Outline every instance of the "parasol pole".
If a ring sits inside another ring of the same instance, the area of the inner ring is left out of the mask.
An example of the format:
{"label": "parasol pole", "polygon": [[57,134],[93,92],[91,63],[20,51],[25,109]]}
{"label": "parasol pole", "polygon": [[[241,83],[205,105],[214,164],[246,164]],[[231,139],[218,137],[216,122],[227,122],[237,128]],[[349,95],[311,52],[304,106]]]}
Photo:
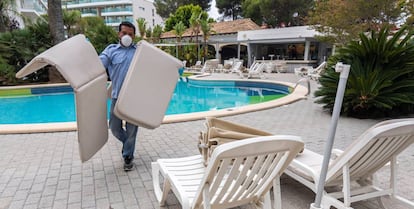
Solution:
{"label": "parasol pole", "polygon": [[316,193],[315,202],[310,205],[310,209],[321,209],[322,195],[323,195],[328,166],[331,156],[331,152],[333,147],[335,134],[340,113],[345,90],[348,77],[350,70],[350,65],[346,65],[341,62],[338,62],[335,67],[335,71],[340,73],[340,77],[334,105],[328,137],[325,145],[323,163],[321,169],[320,176],[317,187]]}

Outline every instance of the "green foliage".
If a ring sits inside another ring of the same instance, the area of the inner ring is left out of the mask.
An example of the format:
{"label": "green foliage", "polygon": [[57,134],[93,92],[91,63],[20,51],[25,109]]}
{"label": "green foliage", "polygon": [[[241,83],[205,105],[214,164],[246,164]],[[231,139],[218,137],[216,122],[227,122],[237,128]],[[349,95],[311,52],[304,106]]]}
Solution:
{"label": "green foliage", "polygon": [[264,21],[264,17],[261,12],[260,8],[261,2],[262,4],[261,0],[245,0],[244,2],[243,0],[242,7],[243,15],[244,17],[252,19],[256,24],[261,25]]}
{"label": "green foliage", "polygon": [[81,12],[77,10],[73,10],[69,11],[67,10],[63,10],[63,23],[66,28],[66,29],[68,36],[69,37],[70,37],[80,32],[79,24],[81,23],[82,16],[81,18]]}
{"label": "green foliage", "polygon": [[321,87],[315,92],[315,96],[319,97],[317,103],[324,104],[324,108],[328,109],[332,111],[333,107],[339,79],[339,74],[335,72],[332,66],[339,61],[351,65],[351,68],[348,80],[342,107],[342,112],[347,115],[362,118],[385,117],[406,114],[414,111],[414,31],[410,31],[404,27],[391,37],[388,29],[383,29],[378,33],[372,32],[370,37],[360,33],[360,41],[352,41],[344,47],[340,49],[338,53],[330,58],[326,72],[321,76],[320,81]]}
{"label": "green foliage", "polygon": [[315,1],[315,5],[308,18],[308,25],[314,25],[316,30],[322,33],[327,37],[325,40],[330,40],[337,45],[344,45],[352,40],[358,39],[360,33],[364,32],[377,31],[381,28],[391,26],[399,25],[409,19],[409,16],[413,14],[409,9],[413,4],[412,0],[407,1],[403,0],[374,0],[370,1],[362,0],[350,0],[346,1],[340,0],[330,0],[328,1]]}
{"label": "green foliage", "polygon": [[238,19],[240,19],[242,14],[242,1],[240,0],[216,0],[216,7],[218,8],[218,12],[221,14],[223,14],[223,17],[229,17],[233,19],[233,20]]}
{"label": "green foliage", "polygon": [[1,0],[0,3],[0,32],[5,32],[10,30],[9,26],[13,20],[13,19],[12,15],[16,15],[20,14],[16,11],[16,1],[12,0]]}
{"label": "green foliage", "polygon": [[149,28],[145,31],[145,36],[148,40],[149,38],[149,41],[153,41],[151,40],[152,38],[152,30],[153,29]]}
{"label": "green foliage", "polygon": [[144,38],[145,36],[147,24],[145,18],[139,18],[137,19],[136,20],[136,21],[138,25],[138,31],[140,35],[141,38]]}
{"label": "green foliage", "polygon": [[[202,9],[200,10],[207,11],[211,6],[211,0],[182,0],[178,1],[174,0],[155,0],[154,3],[156,9],[158,14],[162,17],[164,18],[168,18],[174,13],[178,10],[178,8],[183,6],[192,4],[193,5],[197,5]],[[178,21],[175,23],[171,23],[171,27],[168,31],[177,23],[180,22]]]}
{"label": "green foliage", "polygon": [[[32,58],[46,50],[48,48],[52,46],[52,40],[48,32],[48,27],[47,23],[39,20],[36,23],[24,29],[7,32],[0,34],[0,75],[3,85],[10,85],[16,83],[15,73],[26,65]],[[47,81],[47,71],[42,69],[39,73],[30,75],[28,80],[37,82],[42,81]]]}
{"label": "green foliage", "polygon": [[[173,29],[173,33],[176,35],[177,39],[177,43],[180,43],[182,38],[182,36],[184,33],[186,29],[186,27],[182,21],[181,21],[175,25]],[[181,47],[179,44],[178,49],[179,47],[178,52],[178,56],[180,56],[181,55],[180,50],[181,52]]]}
{"label": "green foliage", "polygon": [[203,12],[202,8],[198,5],[188,4],[190,5],[185,5],[180,7],[176,10],[174,14],[170,15],[170,16],[165,22],[165,26],[164,30],[167,31],[171,31],[176,24],[180,22],[184,22],[183,23],[188,29],[191,25],[190,20],[193,14],[198,14],[202,13],[201,19],[207,19],[209,15],[205,12]]}
{"label": "green foliage", "polygon": [[203,20],[200,22],[201,30],[203,33],[203,43],[204,41],[203,48],[203,54],[204,60],[207,60],[207,57],[209,54],[207,42],[211,34],[215,33],[216,32],[212,30],[212,26],[205,20]]}
{"label": "green foliage", "polygon": [[154,26],[154,28],[152,32],[152,38],[154,43],[158,43],[160,42],[160,38],[163,31],[162,26],[158,25]]}
{"label": "green foliage", "polygon": [[84,20],[84,28],[83,30],[86,36],[90,41],[95,48],[98,53],[102,52],[108,44],[112,43],[116,43],[118,42],[118,38],[117,33],[114,29],[109,26],[105,25],[104,21],[101,18],[97,17],[85,17]]}
{"label": "green foliage", "polygon": [[292,26],[305,25],[305,21],[308,15],[308,13],[313,6],[314,2],[313,0],[244,0],[242,4],[242,15],[246,18],[251,18],[255,22],[260,25],[264,23],[273,27],[279,26],[283,23],[287,26]]}

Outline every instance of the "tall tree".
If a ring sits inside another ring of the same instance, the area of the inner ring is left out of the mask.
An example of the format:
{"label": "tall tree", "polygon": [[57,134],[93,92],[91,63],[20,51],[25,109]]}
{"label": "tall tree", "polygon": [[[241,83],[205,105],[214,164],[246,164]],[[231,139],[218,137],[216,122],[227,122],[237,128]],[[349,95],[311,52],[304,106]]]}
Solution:
{"label": "tall tree", "polygon": [[245,18],[250,18],[258,24],[266,23],[267,24],[274,27],[285,26],[296,26],[305,24],[305,20],[309,12],[313,5],[314,0],[244,0],[242,6],[242,13]]}
{"label": "tall tree", "polygon": [[[191,17],[190,20],[190,25],[192,32],[192,36],[195,36],[195,40],[197,47],[197,55],[200,55],[199,54],[199,47],[198,36],[200,32],[201,22],[201,11],[200,13],[194,12]],[[200,58],[197,56],[198,60]]]}
{"label": "tall tree", "polygon": [[180,45],[182,37],[184,33],[187,28],[181,20],[180,22],[175,25],[173,31],[174,34],[176,35],[178,47],[178,53],[177,51],[178,57],[180,57],[181,45]]}
{"label": "tall tree", "polygon": [[54,44],[57,44],[61,42],[65,39],[64,32],[63,14],[61,0],[48,0],[48,18],[50,34],[51,34],[53,41]]}
{"label": "tall tree", "polygon": [[[170,16],[165,22],[165,31],[169,31],[173,29],[173,28],[177,23],[182,22],[188,29],[191,25],[190,20],[192,16],[193,13],[200,14],[203,10],[199,5],[195,5],[191,4],[189,5],[181,6],[176,10],[174,14],[170,15]],[[203,15],[202,18],[206,18],[209,16],[207,15]]]}
{"label": "tall tree", "polygon": [[218,12],[223,15],[224,18],[229,17],[231,17],[233,20],[241,18],[242,12],[242,0],[216,0],[216,7],[218,8]]}
{"label": "tall tree", "polygon": [[409,13],[408,7],[413,3],[412,1],[390,0],[373,0],[368,2],[364,0],[351,0],[347,1],[337,0],[329,0],[327,1],[316,1],[314,9],[310,14],[309,20],[309,24],[314,25],[316,30],[329,35],[325,35],[325,39],[330,41],[339,45],[343,45],[351,40],[358,39],[360,33],[362,32],[377,31],[384,26],[390,25],[392,26],[405,21],[407,16],[402,14],[408,14]]}
{"label": "tall tree", "polygon": [[264,24],[264,18],[261,12],[260,8],[261,0],[244,0],[242,4],[242,12],[244,17],[252,19],[256,24],[261,25],[263,22]]}
{"label": "tall tree", "polygon": [[9,30],[9,27],[13,20],[13,19],[11,16],[11,14],[17,14],[16,9],[16,1],[14,0],[1,0],[0,3],[0,32],[4,32]]}
{"label": "tall tree", "polygon": [[83,17],[82,26],[82,30],[83,32],[93,45],[97,52],[97,53],[101,53],[109,43],[117,43],[118,41],[118,37],[117,33],[111,26],[107,26],[102,18],[95,16],[91,16],[87,17]]}
{"label": "tall tree", "polygon": [[[64,25],[66,28],[68,36],[70,37],[79,32],[79,25],[81,20],[81,12],[77,10],[73,10],[71,11],[67,10],[63,10],[63,21]],[[78,31],[75,31],[76,28]]]}
{"label": "tall tree", "polygon": [[405,17],[405,21],[404,25],[405,25],[409,28],[414,29],[414,0],[407,0],[406,7],[406,9],[407,13],[403,16]]}
{"label": "tall tree", "polygon": [[203,34],[204,52],[203,54],[204,60],[207,60],[208,51],[208,47],[207,42],[209,38],[212,33],[214,33],[216,32],[212,30],[211,22],[210,24],[207,20],[201,20],[200,24],[201,26],[201,30]]}
{"label": "tall tree", "polygon": [[[199,5],[202,9],[202,10],[207,11],[210,9],[211,5],[211,0],[179,0],[181,1],[173,0],[155,0],[154,3],[155,9],[156,7],[157,12],[161,17],[166,18],[170,17],[178,8],[182,6],[191,4],[195,5]],[[176,22],[174,25],[179,22]]]}

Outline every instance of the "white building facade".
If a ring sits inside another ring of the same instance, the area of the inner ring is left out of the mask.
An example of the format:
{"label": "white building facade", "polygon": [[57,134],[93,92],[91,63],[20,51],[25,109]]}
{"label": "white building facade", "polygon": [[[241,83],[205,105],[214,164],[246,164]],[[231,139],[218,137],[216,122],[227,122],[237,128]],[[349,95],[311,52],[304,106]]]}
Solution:
{"label": "white building facade", "polygon": [[[36,19],[42,15],[47,13],[47,0],[19,0],[17,1],[16,2],[17,12],[26,17],[34,22]],[[20,27],[25,27],[24,21],[23,20],[21,16],[15,16],[15,18],[19,21]]]}
{"label": "white building facade", "polygon": [[[99,16],[103,18],[106,24],[106,25],[116,27],[123,21],[129,21],[137,26],[136,20],[139,18],[144,18],[147,24],[147,28],[153,28],[157,25],[165,26],[163,20],[157,13],[152,0],[62,0],[62,8],[70,10],[80,10],[82,17],[89,16]],[[17,6],[18,12],[30,19],[34,20],[42,15],[47,13],[47,0],[17,0]],[[19,18],[20,26],[24,26],[24,22]]]}
{"label": "white building facade", "polygon": [[164,26],[163,20],[156,12],[155,5],[154,7],[153,1],[147,0],[62,0],[62,4],[63,8],[70,10],[79,10],[82,14],[82,16],[98,16],[102,17],[107,25],[111,26],[116,27],[123,21],[129,21],[137,26],[136,20],[139,18],[144,18],[147,24],[147,28],[154,28],[154,26],[159,25]]}

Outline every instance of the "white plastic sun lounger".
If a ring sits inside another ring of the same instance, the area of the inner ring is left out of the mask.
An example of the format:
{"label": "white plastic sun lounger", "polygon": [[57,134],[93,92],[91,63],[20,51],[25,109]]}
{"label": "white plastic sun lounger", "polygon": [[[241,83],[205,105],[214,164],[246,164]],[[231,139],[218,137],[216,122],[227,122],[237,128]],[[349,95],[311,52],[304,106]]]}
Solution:
{"label": "white plastic sun lounger", "polygon": [[[322,207],[328,209],[332,206],[341,209],[352,209],[351,203],[376,197],[389,196],[410,208],[414,208],[414,202],[407,200],[396,194],[397,160],[398,154],[414,143],[414,118],[409,119],[400,119],[385,121],[372,127],[365,132],[357,139],[344,151],[334,150],[336,158],[331,161],[328,168],[327,178],[325,182],[325,188],[330,188],[339,187],[340,191],[324,191],[322,198]],[[318,184],[323,156],[309,150],[305,149],[306,150],[292,161],[285,173],[309,188],[316,193],[316,189]],[[385,189],[381,189],[370,180],[373,175],[386,164],[390,164],[390,179],[389,188]]]}
{"label": "white plastic sun lounger", "polygon": [[[276,208],[281,209],[281,204],[280,187],[279,180],[280,176],[291,161],[304,146],[303,142],[296,136],[276,135],[251,138],[227,143],[218,146],[213,152],[207,167],[204,167],[203,157],[199,155],[189,157],[170,159],[160,159],[152,163],[152,171],[154,191],[157,199],[161,205],[164,205],[170,189],[175,194],[183,209],[213,208],[218,209],[231,208],[248,204],[254,204],[260,208],[270,209],[272,205],[270,198],[269,190],[273,187],[274,195],[274,200],[273,204]],[[161,190],[160,185],[160,174],[164,180]]]}

